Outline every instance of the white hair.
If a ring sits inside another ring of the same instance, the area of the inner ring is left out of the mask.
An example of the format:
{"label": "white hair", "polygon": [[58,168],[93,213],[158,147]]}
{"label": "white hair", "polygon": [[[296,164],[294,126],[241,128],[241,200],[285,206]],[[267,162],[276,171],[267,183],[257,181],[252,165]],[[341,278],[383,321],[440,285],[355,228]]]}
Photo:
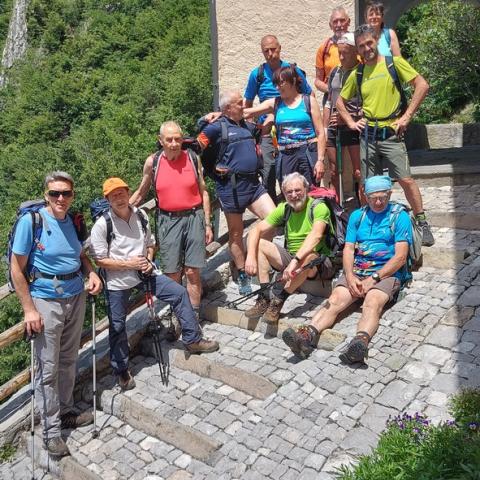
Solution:
{"label": "white hair", "polygon": [[159,130],[159,135],[161,136],[165,135],[164,134],[165,129],[169,128],[173,128],[177,129],[180,133],[182,136],[183,134],[182,129],[178,123],[174,121],[166,121],[162,123]]}
{"label": "white hair", "polygon": [[223,113],[227,106],[228,106],[232,103],[233,99],[236,96],[240,96],[241,98],[241,94],[238,90],[234,89],[230,89],[220,93],[219,100],[219,105],[221,112],[222,110]]}
{"label": "white hair", "polygon": [[285,176],[282,182],[282,186],[281,187],[282,191],[284,191],[289,183],[290,183],[295,180],[300,180],[303,184],[304,188],[308,190],[309,186],[309,184],[307,180],[304,176],[297,172],[293,172]]}

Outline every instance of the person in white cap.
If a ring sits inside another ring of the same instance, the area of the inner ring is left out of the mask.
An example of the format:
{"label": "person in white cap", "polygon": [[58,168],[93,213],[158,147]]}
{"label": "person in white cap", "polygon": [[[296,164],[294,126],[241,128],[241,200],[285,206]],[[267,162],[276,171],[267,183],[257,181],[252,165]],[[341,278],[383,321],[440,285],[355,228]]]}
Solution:
{"label": "person in white cap", "polygon": [[[338,195],[339,191],[339,181],[337,165],[336,163],[337,153],[336,148],[338,135],[341,147],[347,147],[352,164],[353,175],[357,183],[360,182],[360,145],[359,132],[356,130],[351,130],[337,113],[336,104],[339,95],[346,80],[354,69],[359,63],[355,41],[353,33],[347,32],[340,37],[337,42],[340,62],[331,72],[328,83],[328,97],[325,109],[329,110],[328,114],[329,120],[327,131],[327,153],[330,169],[331,181]],[[360,119],[362,115],[361,112],[361,104],[357,95],[346,103],[346,108],[354,118]]]}

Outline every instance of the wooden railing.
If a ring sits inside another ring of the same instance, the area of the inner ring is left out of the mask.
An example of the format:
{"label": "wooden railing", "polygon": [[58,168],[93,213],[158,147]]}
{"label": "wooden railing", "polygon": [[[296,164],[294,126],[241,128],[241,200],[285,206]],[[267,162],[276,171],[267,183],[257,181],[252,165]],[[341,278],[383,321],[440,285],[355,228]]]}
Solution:
{"label": "wooden railing", "polygon": [[[0,386],[0,403],[8,397],[16,392],[28,382],[30,377],[30,368],[27,368],[16,375],[6,383]],[[22,321],[0,334],[0,350],[14,343],[23,339],[24,333],[24,322]],[[224,235],[220,240],[220,242],[216,241],[207,246],[207,256],[211,256],[227,241]],[[95,329],[97,335],[107,329],[109,325],[108,318],[106,317],[97,323],[96,329]],[[80,347],[84,346],[87,342],[91,340],[92,332],[90,328],[82,332]],[[154,210],[155,206],[155,201],[151,200],[139,207],[148,214]],[[128,313],[142,305],[145,301],[143,296],[140,298],[136,298],[128,310]],[[0,287],[0,301],[11,295],[7,284]],[[215,211],[218,219],[218,202],[212,202],[212,212]],[[217,219],[215,231],[218,232],[218,221]]]}

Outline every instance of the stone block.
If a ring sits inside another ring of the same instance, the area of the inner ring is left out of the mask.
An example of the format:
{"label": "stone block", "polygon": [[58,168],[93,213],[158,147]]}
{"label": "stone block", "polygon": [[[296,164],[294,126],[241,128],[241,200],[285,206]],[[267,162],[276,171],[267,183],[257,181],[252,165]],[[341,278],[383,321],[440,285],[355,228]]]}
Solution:
{"label": "stone block", "polygon": [[432,331],[424,341],[435,346],[447,348],[451,348],[459,343],[462,333],[461,329],[453,326],[443,325],[437,325]]}
{"label": "stone block", "polygon": [[475,307],[480,306],[480,285],[473,285],[466,290],[460,297],[457,304],[462,307]]}
{"label": "stone block", "polygon": [[413,400],[420,389],[420,387],[416,385],[410,384],[400,380],[394,380],[386,386],[380,395],[376,400],[379,403],[387,407],[392,407],[398,410],[402,410]]}
{"label": "stone block", "polygon": [[474,307],[460,307],[456,305],[448,310],[444,317],[442,318],[440,323],[446,325],[458,327],[462,327],[471,319],[474,314]]}
{"label": "stone block", "polygon": [[336,347],[344,342],[346,335],[340,332],[330,329],[325,329],[321,334],[318,341],[317,348],[329,351],[333,351]]}
{"label": "stone block", "polygon": [[363,427],[356,427],[350,431],[341,444],[341,448],[350,454],[356,455],[368,455],[378,442],[378,435],[367,428]]}
{"label": "stone block", "polygon": [[430,363],[436,365],[443,366],[451,357],[451,351],[431,345],[420,345],[413,353],[412,355],[414,358],[423,362]]}

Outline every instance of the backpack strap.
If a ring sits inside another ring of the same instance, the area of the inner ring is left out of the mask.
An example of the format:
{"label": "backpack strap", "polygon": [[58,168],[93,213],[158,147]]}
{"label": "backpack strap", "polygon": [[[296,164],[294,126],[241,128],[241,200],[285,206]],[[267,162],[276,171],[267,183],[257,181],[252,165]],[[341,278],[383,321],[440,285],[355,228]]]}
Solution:
{"label": "backpack strap", "polygon": [[356,224],[356,229],[358,230],[361,224],[365,218],[367,213],[368,205],[361,207],[362,213]]}
{"label": "backpack strap", "polygon": [[[324,42],[324,46],[322,54],[322,62],[324,66],[324,70],[325,72],[325,61],[326,57],[329,53],[330,49],[333,44],[333,41],[331,37],[330,37]],[[324,78],[326,77],[325,73],[324,73],[325,77]]]}
{"label": "backpack strap", "polygon": [[282,224],[284,228],[284,248],[287,249],[288,239],[288,229],[287,227],[288,221],[292,212],[292,210],[291,206],[287,203],[285,203],[284,216],[283,214]]}
{"label": "backpack strap", "polygon": [[148,220],[145,214],[142,209],[137,208],[136,211],[136,212],[141,224],[141,226],[144,236],[146,236],[147,232]]}
{"label": "backpack strap", "polygon": [[273,109],[274,121],[281,102],[282,101],[280,96],[276,96],[274,100],[274,107]]}
{"label": "backpack strap", "polygon": [[223,158],[226,152],[228,145],[229,141],[228,132],[228,124],[226,119],[222,117],[217,121],[219,121],[221,129],[221,133],[220,146],[218,155],[216,164],[217,163]]}
{"label": "backpack strap", "polygon": [[197,181],[198,184],[199,182],[199,172],[198,174],[199,166],[199,158],[197,154],[191,149],[187,149],[187,153],[190,161],[192,165]]}
{"label": "backpack strap", "polygon": [[306,110],[306,111],[312,120],[313,123],[311,108],[311,100],[310,95],[305,94],[304,93],[302,97]]}
{"label": "backpack strap", "polygon": [[159,169],[159,162],[161,155],[163,152],[163,150],[159,150],[154,154],[152,166],[152,187],[154,192],[154,196],[157,208],[158,208],[158,199],[156,189],[157,177]]}
{"label": "backpack strap", "polygon": [[397,71],[394,64],[393,56],[386,56],[385,60],[388,71],[400,95],[400,102],[399,106],[396,111],[391,115],[396,115],[393,117],[390,118],[396,118],[399,114],[403,114],[406,110],[408,106],[408,102]]}
{"label": "backpack strap", "polygon": [[115,236],[113,232],[113,224],[110,212],[110,210],[108,210],[104,212],[103,211],[102,216],[105,220],[106,224],[106,238],[108,250],[109,252],[111,242]]}
{"label": "backpack strap", "polygon": [[364,70],[365,64],[361,63],[360,63],[357,68],[356,72],[356,76],[357,94],[361,105],[362,103],[363,105],[363,98],[361,90],[362,81],[363,81]]}
{"label": "backpack strap", "polygon": [[263,63],[259,65],[257,73],[256,82],[257,94],[258,94],[260,87],[264,81],[265,79],[264,68],[265,70],[265,64]]}
{"label": "backpack strap", "polygon": [[339,66],[335,66],[330,73],[328,80],[328,97],[331,98],[332,83],[333,79],[337,73],[340,67]]}

